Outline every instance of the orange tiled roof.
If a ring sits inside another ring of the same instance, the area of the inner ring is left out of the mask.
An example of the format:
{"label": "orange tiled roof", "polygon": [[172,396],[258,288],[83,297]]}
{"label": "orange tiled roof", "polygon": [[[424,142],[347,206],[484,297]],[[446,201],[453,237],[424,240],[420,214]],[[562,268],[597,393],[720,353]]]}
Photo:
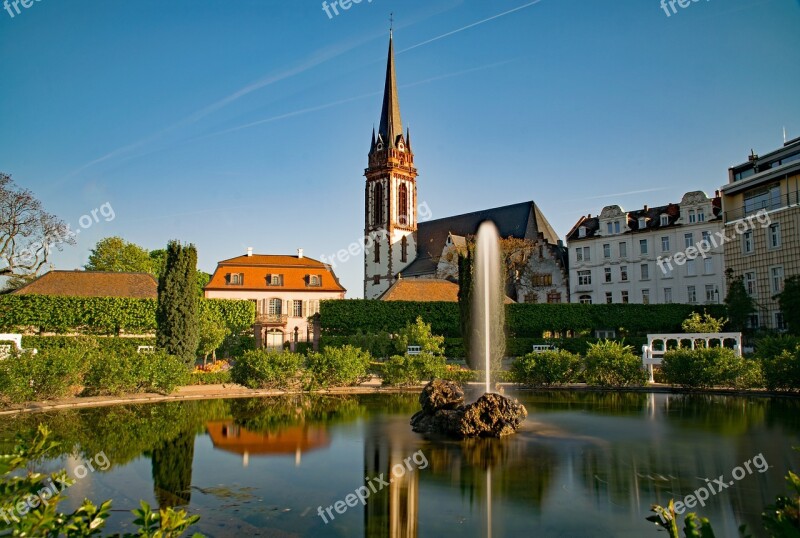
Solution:
{"label": "orange tiled roof", "polygon": [[30,283],[14,291],[13,294],[32,294],[62,296],[105,297],[157,298],[157,283],[154,277],[147,273],[107,272],[77,271],[69,271],[57,270],[48,272]]}
{"label": "orange tiled roof", "polygon": [[[380,300],[389,301],[410,301],[431,302],[435,301],[454,302],[458,302],[458,284],[448,280],[438,279],[404,279],[400,278],[380,297]],[[505,297],[505,304],[514,303],[512,299]]]}
{"label": "orange tiled roof", "polygon": [[[246,290],[305,291],[326,291],[345,292],[332,269],[327,265],[319,261],[310,258],[287,255],[260,255],[254,254],[250,256],[245,255],[221,261],[204,290]],[[273,274],[283,275],[283,286],[268,286],[266,276]],[[309,275],[315,275],[321,277],[321,286],[307,286]],[[243,276],[243,283],[239,285],[229,284],[231,274],[239,274]]]}

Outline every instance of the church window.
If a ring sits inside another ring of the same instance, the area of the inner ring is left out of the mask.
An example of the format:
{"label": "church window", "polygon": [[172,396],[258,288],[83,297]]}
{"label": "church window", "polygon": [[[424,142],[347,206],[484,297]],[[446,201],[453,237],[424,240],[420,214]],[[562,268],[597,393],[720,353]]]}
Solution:
{"label": "church window", "polygon": [[402,183],[399,187],[398,198],[398,214],[399,224],[402,226],[408,226],[409,222],[408,199],[408,190],[406,184]]}
{"label": "church window", "polygon": [[401,240],[401,262],[407,262],[407,257],[408,245],[407,236],[403,236]]}
{"label": "church window", "polygon": [[374,203],[373,210],[374,224],[380,224],[384,222],[384,212],[383,214],[384,205],[383,184],[377,183],[374,189]]}

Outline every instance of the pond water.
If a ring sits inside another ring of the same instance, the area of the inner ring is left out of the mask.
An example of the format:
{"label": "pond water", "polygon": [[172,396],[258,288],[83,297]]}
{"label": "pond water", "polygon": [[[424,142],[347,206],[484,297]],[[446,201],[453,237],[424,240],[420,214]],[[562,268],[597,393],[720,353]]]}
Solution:
{"label": "pond water", "polygon": [[[796,400],[718,396],[553,391],[515,393],[530,413],[518,435],[502,440],[457,441],[427,438],[410,431],[409,418],[418,409],[417,394],[382,394],[195,401],[75,410],[1,419],[0,449],[8,450],[16,432],[32,432],[40,422],[47,424],[61,445],[62,455],[39,466],[45,469],[65,467],[72,476],[85,475],[66,491],[70,498],[63,508],[77,506],[82,498],[114,500],[114,511],[107,530],[130,531],[131,511],[141,498],[154,505],[183,507],[203,517],[194,530],[215,537],[252,536],[355,536],[378,537],[437,536],[641,537],[662,535],[646,520],[652,503],[666,504],[670,498],[680,499],[721,476],[730,485],[707,500],[699,513],[711,519],[718,536],[737,536],[737,526],[745,522],[753,535],[761,537],[759,519],[763,507],[785,490],[784,477],[789,469],[800,470],[800,455],[790,447],[800,445],[800,405]],[[353,494],[360,488],[365,506]]]}

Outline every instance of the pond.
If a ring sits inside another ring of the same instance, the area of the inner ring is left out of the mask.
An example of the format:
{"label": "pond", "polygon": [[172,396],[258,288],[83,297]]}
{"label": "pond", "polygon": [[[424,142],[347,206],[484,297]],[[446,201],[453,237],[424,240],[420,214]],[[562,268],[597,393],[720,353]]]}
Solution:
{"label": "pond", "polygon": [[77,479],[63,508],[76,507],[84,496],[96,501],[113,498],[115,510],[107,528],[110,532],[130,530],[131,511],[141,498],[155,505],[184,507],[203,516],[195,530],[214,537],[253,536],[430,536],[645,537],[662,535],[647,520],[651,504],[680,500],[704,486],[718,484],[699,511],[713,522],[718,536],[737,536],[737,526],[745,522],[754,536],[760,536],[760,512],[785,489],[784,477],[789,469],[800,470],[800,455],[790,447],[800,445],[800,403],[793,399],[668,394],[552,391],[514,393],[530,412],[518,435],[501,440],[458,441],[426,438],[409,430],[409,417],[418,409],[417,394],[323,395],[179,402],[96,408],[3,418],[0,428],[0,449],[8,450],[16,433],[33,432],[39,422],[47,424],[60,444],[61,456],[38,466],[46,470],[64,467]]}

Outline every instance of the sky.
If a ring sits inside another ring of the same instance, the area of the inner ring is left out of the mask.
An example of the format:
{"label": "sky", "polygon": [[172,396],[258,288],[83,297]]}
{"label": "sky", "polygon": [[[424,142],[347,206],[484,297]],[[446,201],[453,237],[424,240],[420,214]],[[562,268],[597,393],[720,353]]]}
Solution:
{"label": "sky", "polygon": [[[0,168],[81,234],[51,260],[57,269],[81,269],[96,241],[115,234],[149,249],[163,248],[171,238],[197,245],[200,269],[212,273],[218,261],[246,253],[247,246],[262,254],[294,254],[299,247],[311,258],[329,257],[363,237],[364,172],[372,129],[379,120],[391,12],[403,126],[409,126],[418,170],[418,196],[434,219],[534,199],[562,238],[582,215],[598,214],[606,204],[630,209],[679,202],[684,192],[700,189],[710,194],[727,182],[727,168],[744,161],[752,149],[762,154],[782,146],[784,127],[789,139],[800,135],[800,0],[702,0],[662,7],[661,0],[365,0],[329,17],[318,0],[39,0],[0,12]],[[357,256],[334,268],[351,297],[363,296],[363,259]]]}

